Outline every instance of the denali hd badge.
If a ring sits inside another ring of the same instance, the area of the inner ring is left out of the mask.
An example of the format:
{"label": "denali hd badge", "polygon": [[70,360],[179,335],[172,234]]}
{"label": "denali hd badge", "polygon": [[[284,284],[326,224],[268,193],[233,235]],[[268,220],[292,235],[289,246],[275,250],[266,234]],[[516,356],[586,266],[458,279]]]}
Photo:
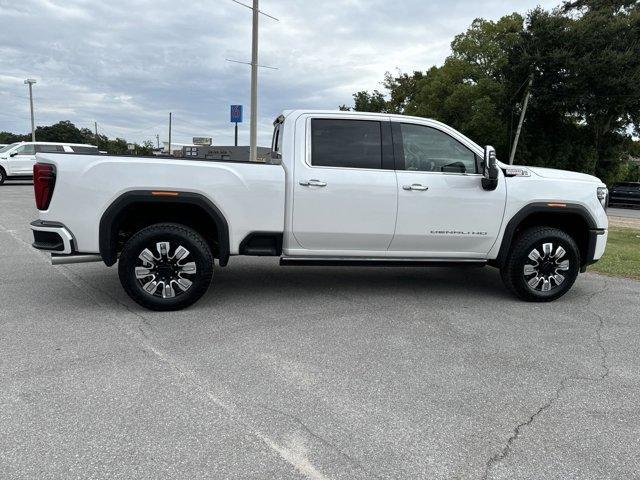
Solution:
{"label": "denali hd badge", "polygon": [[471,231],[449,230],[432,230],[429,232],[433,235],[456,236],[487,236],[489,233],[482,231]]}
{"label": "denali hd badge", "polygon": [[515,177],[517,176],[522,177],[530,177],[530,174],[531,175],[529,171],[523,168],[512,167],[508,167],[504,169],[505,176],[510,177]]}

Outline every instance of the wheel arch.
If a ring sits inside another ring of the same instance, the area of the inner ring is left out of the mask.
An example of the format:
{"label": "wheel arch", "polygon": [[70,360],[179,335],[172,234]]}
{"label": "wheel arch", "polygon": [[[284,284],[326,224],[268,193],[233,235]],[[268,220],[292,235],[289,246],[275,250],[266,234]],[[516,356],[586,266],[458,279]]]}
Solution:
{"label": "wheel arch", "polygon": [[513,241],[519,233],[531,227],[538,226],[544,226],[557,228],[569,234],[576,242],[580,251],[581,267],[585,267],[592,248],[591,232],[597,229],[597,223],[586,207],[581,205],[565,203],[560,204],[534,203],[525,206],[514,215],[506,226],[498,255],[492,263],[501,268],[505,263]]}
{"label": "wheel arch", "polygon": [[226,218],[217,206],[202,194],[175,191],[162,192],[143,190],[137,190],[124,193],[112,202],[101,217],[99,227],[99,248],[101,257],[108,267],[116,263],[120,245],[125,241],[129,233],[126,229],[139,229],[156,223],[169,222],[180,223],[195,229],[210,243],[221,266],[227,266],[230,253],[229,227]]}

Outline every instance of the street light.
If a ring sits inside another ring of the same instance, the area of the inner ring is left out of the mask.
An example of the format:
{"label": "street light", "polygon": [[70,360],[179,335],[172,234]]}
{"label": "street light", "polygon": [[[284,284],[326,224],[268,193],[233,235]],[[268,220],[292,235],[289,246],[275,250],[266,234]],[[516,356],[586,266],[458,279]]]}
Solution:
{"label": "street light", "polygon": [[29,86],[30,107],[31,117],[32,142],[36,142],[35,135],[34,111],[33,105],[33,101],[32,88],[33,84],[37,83],[35,79],[26,79],[25,81],[24,79],[24,84]]}

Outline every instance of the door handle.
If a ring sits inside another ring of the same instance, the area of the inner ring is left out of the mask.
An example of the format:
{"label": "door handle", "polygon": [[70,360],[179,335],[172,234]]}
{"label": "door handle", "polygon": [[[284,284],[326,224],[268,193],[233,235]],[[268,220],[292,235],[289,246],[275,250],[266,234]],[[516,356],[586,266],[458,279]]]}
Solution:
{"label": "door handle", "polygon": [[430,188],[429,187],[421,185],[422,184],[414,184],[410,185],[404,185],[402,188],[407,191],[426,191]]}
{"label": "door handle", "polygon": [[326,187],[328,183],[314,179],[310,179],[312,180],[298,182],[302,186],[309,186],[322,187]]}

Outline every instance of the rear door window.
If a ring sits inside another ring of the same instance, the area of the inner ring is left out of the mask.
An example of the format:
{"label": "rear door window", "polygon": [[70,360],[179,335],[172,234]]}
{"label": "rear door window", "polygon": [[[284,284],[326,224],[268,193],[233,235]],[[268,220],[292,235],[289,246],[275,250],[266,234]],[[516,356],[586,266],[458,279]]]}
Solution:
{"label": "rear door window", "polygon": [[312,166],[317,166],[349,168],[382,169],[382,143],[381,122],[376,121],[360,120],[313,119],[311,123],[312,134],[311,159]]}
{"label": "rear door window", "polygon": [[98,152],[98,148],[96,147],[84,146],[70,146],[71,150],[75,153],[92,154],[97,154]]}
{"label": "rear door window", "polygon": [[64,150],[63,146],[59,145],[36,145],[36,151],[40,153],[49,153],[64,152]]}

